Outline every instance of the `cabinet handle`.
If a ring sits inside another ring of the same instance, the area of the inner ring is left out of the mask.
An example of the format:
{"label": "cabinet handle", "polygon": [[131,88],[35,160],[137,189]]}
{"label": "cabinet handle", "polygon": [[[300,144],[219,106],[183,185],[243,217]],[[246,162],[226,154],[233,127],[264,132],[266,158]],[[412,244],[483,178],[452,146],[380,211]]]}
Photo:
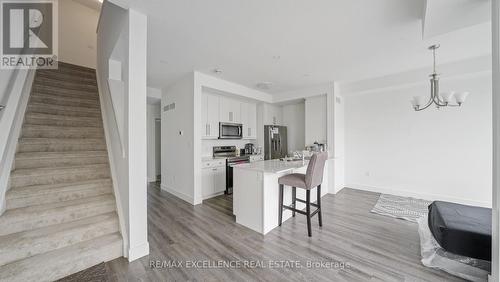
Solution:
{"label": "cabinet handle", "polygon": [[208,124],[208,134],[210,137],[211,133],[211,126],[212,125]]}
{"label": "cabinet handle", "polygon": [[229,112],[229,120],[232,121],[233,121],[233,112]]}
{"label": "cabinet handle", "polygon": [[209,135],[209,131],[208,126],[210,125],[206,124],[206,133],[205,131],[206,135]]}
{"label": "cabinet handle", "polygon": [[251,136],[251,128],[248,128],[248,136]]}
{"label": "cabinet handle", "polygon": [[217,171],[217,168],[214,168],[211,170],[216,171]]}

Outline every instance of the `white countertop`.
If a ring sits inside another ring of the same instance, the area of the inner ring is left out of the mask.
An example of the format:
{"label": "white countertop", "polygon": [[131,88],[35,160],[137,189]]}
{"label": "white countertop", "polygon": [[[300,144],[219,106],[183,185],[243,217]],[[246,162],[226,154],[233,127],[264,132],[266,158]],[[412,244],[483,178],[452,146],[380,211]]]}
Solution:
{"label": "white countertop", "polygon": [[232,168],[251,170],[267,173],[281,173],[300,168],[304,167],[308,165],[308,161],[303,162],[301,161],[289,161],[271,160],[262,161],[256,162],[237,165]]}
{"label": "white countertop", "polygon": [[221,157],[215,158],[212,156],[203,156],[202,158],[202,162],[208,161],[221,160],[225,160],[228,158],[226,157]]}
{"label": "white countertop", "polygon": [[[226,157],[219,157],[215,158],[212,156],[202,156],[202,162],[218,160],[225,160],[228,158]],[[249,156],[264,156],[261,154],[254,154],[252,155],[246,155]]]}

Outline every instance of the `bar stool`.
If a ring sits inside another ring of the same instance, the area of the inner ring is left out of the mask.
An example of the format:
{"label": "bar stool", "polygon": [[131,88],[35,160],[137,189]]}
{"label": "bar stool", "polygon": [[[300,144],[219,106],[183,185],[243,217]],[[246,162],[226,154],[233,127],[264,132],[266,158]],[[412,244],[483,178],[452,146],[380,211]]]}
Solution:
{"label": "bar stool", "polygon": [[[295,217],[295,213],[303,214],[307,216],[308,237],[312,237],[311,228],[311,217],[318,214],[319,227],[322,227],[321,203],[321,183],[322,185],[324,167],[328,156],[328,152],[322,152],[320,153],[315,153],[312,157],[309,163],[305,174],[294,173],[283,176],[278,179],[279,187],[279,226],[281,226],[282,220],[283,209],[287,209],[292,211],[292,216]],[[283,205],[283,197],[284,185],[291,186],[292,188],[292,202],[291,206]],[[296,197],[296,188],[301,188],[306,190],[306,200],[298,199]],[[310,194],[310,190],[315,187],[317,187],[317,203],[315,204],[311,203]],[[296,209],[296,202],[300,202],[306,204],[306,212]],[[311,213],[311,206],[318,208]]]}

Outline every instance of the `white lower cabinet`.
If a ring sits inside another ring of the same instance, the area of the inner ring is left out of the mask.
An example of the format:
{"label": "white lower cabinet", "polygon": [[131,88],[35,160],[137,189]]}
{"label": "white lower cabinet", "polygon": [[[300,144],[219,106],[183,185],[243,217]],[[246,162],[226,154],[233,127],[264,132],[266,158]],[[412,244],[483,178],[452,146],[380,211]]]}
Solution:
{"label": "white lower cabinet", "polygon": [[203,199],[210,198],[216,196],[225,191],[226,187],[226,170],[225,166],[212,167],[204,165],[202,171],[202,193]]}

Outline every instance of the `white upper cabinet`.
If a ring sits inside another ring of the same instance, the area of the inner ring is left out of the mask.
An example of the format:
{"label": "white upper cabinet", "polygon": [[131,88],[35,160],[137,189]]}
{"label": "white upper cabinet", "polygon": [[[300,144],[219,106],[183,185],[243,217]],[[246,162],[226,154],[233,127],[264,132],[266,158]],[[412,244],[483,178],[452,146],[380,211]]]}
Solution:
{"label": "white upper cabinet", "polygon": [[221,122],[236,123],[241,123],[241,112],[240,114],[241,109],[240,104],[242,103],[237,100],[230,98],[221,96],[220,99],[220,112],[219,117]]}
{"label": "white upper cabinet", "polygon": [[219,109],[220,105],[219,100],[220,100],[219,96],[211,94],[203,93],[202,96],[201,112],[202,120],[201,128],[202,132],[202,137],[205,139],[214,139],[218,138],[219,134]]}
{"label": "white upper cabinet", "polygon": [[201,131],[203,139],[217,139],[219,136],[219,122],[234,123],[239,123],[243,125],[243,139],[257,139],[257,109],[255,103],[244,102],[231,98],[214,94],[204,93],[202,94],[201,115]]}
{"label": "white upper cabinet", "polygon": [[268,104],[264,104],[264,108],[263,119],[264,125],[282,125],[282,109],[281,107]]}
{"label": "white upper cabinet", "polygon": [[256,104],[243,102],[241,104],[241,119],[243,126],[243,139],[256,139],[257,137],[257,132],[256,128],[257,124],[257,115]]}

